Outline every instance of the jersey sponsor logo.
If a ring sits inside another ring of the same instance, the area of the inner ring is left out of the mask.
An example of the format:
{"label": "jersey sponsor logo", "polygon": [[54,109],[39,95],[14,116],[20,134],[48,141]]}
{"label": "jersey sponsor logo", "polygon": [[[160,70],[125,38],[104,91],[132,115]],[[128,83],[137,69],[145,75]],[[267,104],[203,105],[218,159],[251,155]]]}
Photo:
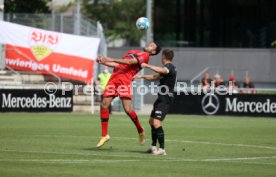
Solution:
{"label": "jersey sponsor logo", "polygon": [[60,40],[60,36],[56,33],[51,32],[47,32],[38,30],[33,30],[31,31],[30,32],[30,43],[31,51],[37,60],[40,61],[44,59],[52,53],[53,53],[54,49],[57,47]]}

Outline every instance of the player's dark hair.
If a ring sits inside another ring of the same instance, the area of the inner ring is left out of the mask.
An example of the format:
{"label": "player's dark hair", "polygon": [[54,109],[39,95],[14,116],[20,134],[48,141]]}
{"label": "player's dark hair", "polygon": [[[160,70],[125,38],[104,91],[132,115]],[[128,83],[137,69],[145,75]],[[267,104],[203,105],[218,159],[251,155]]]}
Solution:
{"label": "player's dark hair", "polygon": [[162,53],[162,54],[167,60],[172,61],[174,57],[174,51],[171,49],[164,49]]}
{"label": "player's dark hair", "polygon": [[158,55],[162,49],[160,45],[156,42],[153,42],[157,45],[156,46],[155,54],[151,54],[154,55]]}

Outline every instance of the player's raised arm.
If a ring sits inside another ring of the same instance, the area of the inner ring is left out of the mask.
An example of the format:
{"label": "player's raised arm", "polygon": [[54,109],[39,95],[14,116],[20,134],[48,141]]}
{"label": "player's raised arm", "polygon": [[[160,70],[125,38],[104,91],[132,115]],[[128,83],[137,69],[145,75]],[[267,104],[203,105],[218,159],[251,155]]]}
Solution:
{"label": "player's raised arm", "polygon": [[134,78],[136,79],[140,79],[153,80],[157,80],[161,77],[160,76],[159,74],[155,74],[151,75],[135,75]]}
{"label": "player's raised arm", "polygon": [[99,56],[96,61],[97,62],[100,64],[102,64],[106,66],[114,68],[115,67],[119,64],[114,62],[105,61],[102,56]]}
{"label": "player's raised arm", "polygon": [[103,60],[105,62],[113,62],[118,64],[133,65],[138,64],[138,60],[136,59],[127,59],[129,60],[123,59],[117,59],[108,57],[104,57]]}
{"label": "player's raised arm", "polygon": [[168,74],[169,72],[168,68],[166,67],[161,67],[148,64],[144,63],[143,64],[142,62],[141,67],[150,69],[151,70],[157,73],[162,74]]}

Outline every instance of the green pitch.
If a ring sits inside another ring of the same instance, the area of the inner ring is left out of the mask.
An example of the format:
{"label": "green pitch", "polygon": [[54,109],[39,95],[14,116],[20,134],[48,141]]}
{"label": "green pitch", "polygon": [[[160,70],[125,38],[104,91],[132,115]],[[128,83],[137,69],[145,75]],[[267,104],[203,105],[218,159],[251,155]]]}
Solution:
{"label": "green pitch", "polygon": [[149,145],[150,131],[148,124],[148,119],[145,115],[139,117],[146,130],[148,140],[145,146],[139,146],[136,130],[131,121],[126,116],[112,115],[110,120],[109,131],[112,140],[100,149],[94,148],[98,141],[100,133],[100,124],[98,116],[71,114],[40,114],[36,113],[30,114],[6,114],[0,113],[0,177],[96,177],[100,176],[105,177],[176,177],[263,177],[276,177],[276,119],[270,118],[207,117],[203,116],[183,116],[169,115],[164,123],[166,137],[166,146],[167,156],[155,156],[143,153]]}

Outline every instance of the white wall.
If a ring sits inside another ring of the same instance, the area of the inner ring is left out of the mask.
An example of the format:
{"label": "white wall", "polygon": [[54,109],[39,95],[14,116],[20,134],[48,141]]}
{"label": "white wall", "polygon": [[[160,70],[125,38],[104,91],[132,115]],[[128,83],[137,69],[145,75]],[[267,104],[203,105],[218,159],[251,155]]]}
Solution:
{"label": "white wall", "polygon": [[[223,49],[213,48],[173,48],[175,52],[174,64],[176,65],[178,72],[178,80],[190,80],[201,71],[206,67],[210,67],[211,76],[219,72],[225,80],[228,80],[229,75],[231,74],[231,70],[233,70],[237,80],[242,81],[244,77],[247,70],[250,77],[256,82],[276,82],[276,49],[229,49],[221,48]],[[124,53],[128,51],[131,48],[108,48],[108,56],[113,57],[122,57]],[[161,65],[161,55],[159,55],[151,58],[150,63],[156,65]],[[146,73],[150,73],[148,70]]]}

